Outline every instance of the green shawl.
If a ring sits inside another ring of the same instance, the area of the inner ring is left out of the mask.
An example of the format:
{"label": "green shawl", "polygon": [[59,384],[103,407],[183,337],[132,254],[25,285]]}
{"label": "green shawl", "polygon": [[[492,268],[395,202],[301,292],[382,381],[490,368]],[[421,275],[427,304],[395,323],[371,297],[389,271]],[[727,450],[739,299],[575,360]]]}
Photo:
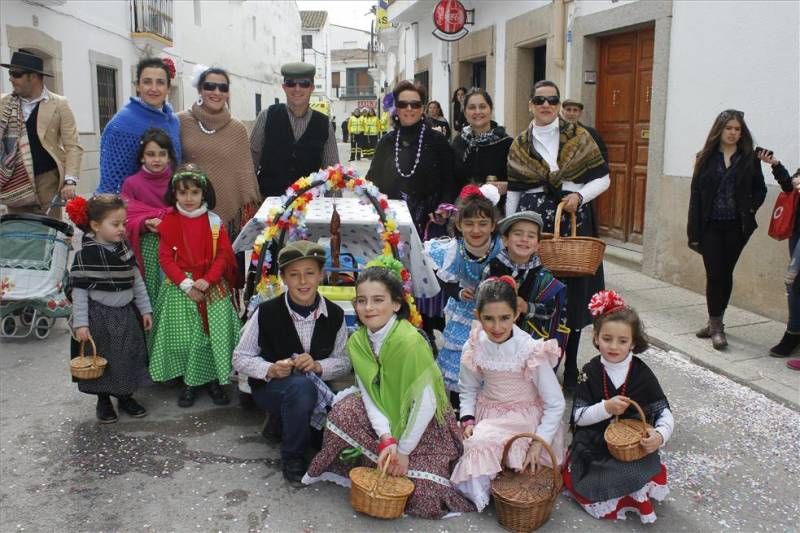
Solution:
{"label": "green shawl", "polygon": [[559,139],[558,170],[551,171],[547,161],[533,148],[531,126],[514,140],[509,150],[507,167],[509,188],[517,191],[539,186],[548,185],[554,189],[559,189],[564,181],[579,183],[585,183],[608,174],[608,168],[597,145],[587,130],[574,124],[559,119]]}
{"label": "green shawl", "polygon": [[374,403],[389,420],[392,434],[397,440],[402,437],[406,428],[412,426],[420,405],[418,401],[427,385],[432,385],[437,405],[435,418],[441,425],[445,414],[450,408],[448,396],[445,390],[442,375],[433,358],[430,346],[417,329],[405,319],[398,319],[387,334],[381,348],[378,360],[373,353],[366,327],[362,326],[351,336],[347,343],[347,349],[355,371],[364,389],[362,393],[368,394]]}

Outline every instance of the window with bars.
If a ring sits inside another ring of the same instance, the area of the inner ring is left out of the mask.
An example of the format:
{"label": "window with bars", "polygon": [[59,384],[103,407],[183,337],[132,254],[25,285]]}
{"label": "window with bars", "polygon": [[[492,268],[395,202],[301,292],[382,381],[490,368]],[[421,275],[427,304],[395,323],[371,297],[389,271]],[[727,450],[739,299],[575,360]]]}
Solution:
{"label": "window with bars", "polygon": [[116,69],[104,66],[97,65],[97,84],[99,124],[101,132],[117,111]]}

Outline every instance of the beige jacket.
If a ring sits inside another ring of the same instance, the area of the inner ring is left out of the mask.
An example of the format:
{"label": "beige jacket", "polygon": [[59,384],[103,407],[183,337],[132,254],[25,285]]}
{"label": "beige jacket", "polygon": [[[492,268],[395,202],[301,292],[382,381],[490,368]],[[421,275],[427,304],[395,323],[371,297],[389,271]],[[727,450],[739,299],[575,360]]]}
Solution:
{"label": "beige jacket", "polygon": [[[67,175],[78,177],[80,172],[83,149],[79,143],[79,136],[74,115],[69,106],[66,98],[49,91],[49,100],[40,102],[37,120],[37,131],[39,139],[43,147],[56,162],[61,180]],[[0,98],[0,110],[4,107],[12,95],[7,93]]]}

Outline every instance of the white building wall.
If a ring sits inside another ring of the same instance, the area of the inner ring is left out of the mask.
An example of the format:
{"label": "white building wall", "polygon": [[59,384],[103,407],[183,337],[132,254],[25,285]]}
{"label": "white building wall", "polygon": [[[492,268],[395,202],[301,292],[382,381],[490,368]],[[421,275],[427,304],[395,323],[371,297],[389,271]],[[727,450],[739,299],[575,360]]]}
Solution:
{"label": "white building wall", "polygon": [[370,33],[367,31],[334,24],[328,24],[329,42],[331,50],[354,48],[365,49],[369,46]]}
{"label": "white building wall", "polygon": [[[724,109],[732,108],[744,111],[747,124],[757,144],[771,149],[792,170],[800,166],[800,3],[792,1],[729,2],[728,9],[715,1],[676,0],[673,9],[668,89],[664,169],[666,175],[691,176],[695,153],[701,149],[715,117]],[[765,172],[766,182],[775,184],[769,172]]]}

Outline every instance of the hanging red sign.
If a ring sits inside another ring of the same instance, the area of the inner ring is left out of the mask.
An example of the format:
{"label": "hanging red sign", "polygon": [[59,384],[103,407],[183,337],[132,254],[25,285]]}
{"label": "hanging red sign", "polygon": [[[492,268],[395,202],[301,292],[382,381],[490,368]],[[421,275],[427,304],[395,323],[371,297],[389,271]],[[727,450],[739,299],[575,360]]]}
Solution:
{"label": "hanging red sign", "polygon": [[440,0],[436,5],[433,12],[433,20],[435,28],[433,35],[442,40],[449,41],[455,41],[460,39],[467,35],[468,31],[464,26],[469,23],[467,16],[468,12],[464,7],[459,0]]}

